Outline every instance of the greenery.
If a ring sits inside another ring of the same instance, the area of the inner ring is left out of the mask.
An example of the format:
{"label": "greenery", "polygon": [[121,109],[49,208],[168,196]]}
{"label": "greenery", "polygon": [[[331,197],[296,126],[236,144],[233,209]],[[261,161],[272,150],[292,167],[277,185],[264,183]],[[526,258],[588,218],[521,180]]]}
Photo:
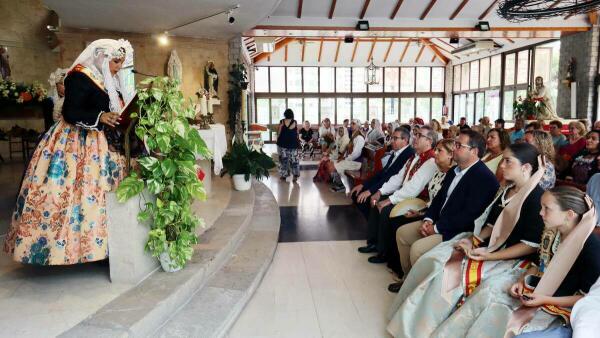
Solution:
{"label": "greenery", "polygon": [[190,102],[186,103],[176,81],[166,77],[154,77],[141,82],[141,86],[148,86],[138,90],[139,113],[131,116],[139,120],[135,130],[136,135],[145,142],[146,147],[150,154],[138,159],[139,167],[138,172],[132,172],[117,188],[117,198],[122,202],[141,193],[145,187],[156,196],[156,202],[147,202],[138,215],[138,220],[142,222],[151,219],[152,223],[146,248],[155,257],[166,251],[176,266],[183,266],[193,256],[193,244],[197,243],[196,227],[202,223],[201,219],[193,214],[191,206],[194,199],[206,200],[204,186],[197,176],[196,154],[208,159],[211,154],[198,132],[189,125],[188,119],[194,117],[195,113]]}
{"label": "greenery", "polygon": [[226,154],[223,158],[223,163],[225,170],[221,175],[222,176],[226,173],[230,173],[230,176],[241,174],[245,175],[245,180],[248,181],[251,176],[257,179],[269,176],[269,170],[275,167],[275,164],[273,160],[261,150],[259,151],[250,148],[243,142],[235,142],[232,147],[231,151]]}
{"label": "greenery", "polygon": [[517,100],[513,102],[513,106],[514,118],[520,118],[530,120],[537,119],[539,113],[541,109],[545,104],[542,99],[534,98],[528,94],[525,98],[519,97]]}
{"label": "greenery", "polygon": [[30,102],[42,102],[47,96],[47,92],[45,88],[36,82],[30,85],[15,82],[8,80],[0,80],[0,103],[6,104],[11,103],[22,104]]}
{"label": "greenery", "polygon": [[237,141],[241,140],[241,135],[239,134],[245,131],[242,129],[238,131],[237,127],[241,122],[242,94],[243,84],[247,82],[247,75],[245,67],[243,64],[232,64],[229,76],[229,86],[228,95],[229,103],[228,101],[229,118],[228,122],[230,129],[235,134]]}

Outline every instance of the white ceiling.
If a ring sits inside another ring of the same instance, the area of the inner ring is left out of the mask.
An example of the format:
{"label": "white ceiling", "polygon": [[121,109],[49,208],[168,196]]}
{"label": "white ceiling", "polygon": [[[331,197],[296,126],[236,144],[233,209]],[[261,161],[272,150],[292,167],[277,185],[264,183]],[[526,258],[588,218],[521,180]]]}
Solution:
{"label": "white ceiling", "polygon": [[160,33],[169,28],[203,17],[219,12],[240,3],[240,8],[234,12],[235,22],[232,26],[227,21],[227,15],[223,14],[173,31],[168,31],[171,35],[208,38],[229,38],[241,33],[253,27],[276,8],[281,0],[125,0],[44,0],[46,5],[58,13],[64,27],[99,29],[125,32],[148,33]]}

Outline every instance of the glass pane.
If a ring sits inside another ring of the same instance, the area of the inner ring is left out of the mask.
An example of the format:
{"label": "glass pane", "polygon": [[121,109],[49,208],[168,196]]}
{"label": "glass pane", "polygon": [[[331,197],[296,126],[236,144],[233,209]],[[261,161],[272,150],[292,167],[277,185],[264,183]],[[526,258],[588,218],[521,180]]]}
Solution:
{"label": "glass pane", "polygon": [[474,97],[475,97],[474,93],[468,93],[467,96],[466,107],[466,111],[467,123],[471,125],[475,124],[474,123]]}
{"label": "glass pane", "polygon": [[466,109],[467,103],[466,98],[466,94],[464,94],[460,96],[459,116],[455,116],[455,122],[457,125],[461,117],[466,117]]}
{"label": "glass pane", "polygon": [[560,41],[553,42],[536,47],[535,52],[535,57],[534,61],[535,65],[534,79],[538,76],[542,77],[544,85],[546,88],[546,92],[550,97],[553,107],[556,107],[556,105],[558,86],[560,82],[558,77],[560,50]]}
{"label": "glass pane", "polygon": [[303,102],[302,98],[288,98],[288,100],[287,107],[292,110],[294,114],[294,118],[301,124],[304,120],[303,113]]}
{"label": "glass pane", "polygon": [[458,66],[454,66],[453,81],[453,89],[456,93],[457,92],[461,90],[461,82],[460,78],[461,74],[461,67],[459,64]]}
{"label": "glass pane", "polygon": [[268,68],[269,67],[258,67],[255,71],[255,92],[268,92],[269,90]]}
{"label": "glass pane", "polygon": [[351,119],[351,99],[349,98],[337,98],[337,123],[340,124],[346,119]]}
{"label": "glass pane", "polygon": [[416,101],[416,116],[422,118],[426,124],[427,123],[428,123],[430,119],[430,98],[417,98]]}
{"label": "glass pane", "polygon": [[323,119],[328,118],[331,120],[332,124],[335,124],[335,99],[333,98],[321,98],[320,101],[320,108],[321,120],[325,120]]}
{"label": "glass pane", "polygon": [[285,99],[271,99],[271,124],[278,124],[280,120],[284,118],[283,114],[286,108],[287,108]]}
{"label": "glass pane", "polygon": [[499,111],[500,109],[500,103],[499,90],[491,90],[485,92],[485,114],[490,117],[490,121],[494,121],[500,117]]}
{"label": "glass pane", "polygon": [[378,119],[381,123],[383,120],[383,99],[381,98],[369,98],[369,120],[374,119]]}
{"label": "glass pane", "polygon": [[445,69],[441,67],[435,67],[433,68],[432,69],[432,86],[431,91],[434,92],[444,92],[445,82],[444,80],[445,76]]}
{"label": "glass pane", "polygon": [[476,89],[478,88],[479,78],[479,63],[478,61],[474,61],[470,63],[470,89]]}
{"label": "glass pane", "polygon": [[[308,92],[312,93],[314,92],[318,92],[319,78],[319,71],[317,67],[305,67],[303,68],[304,72],[304,92]],[[288,78],[288,82],[289,84],[289,80]],[[288,87],[288,91],[290,91],[289,89]]]}
{"label": "glass pane", "polygon": [[419,92],[430,92],[431,78],[431,68],[429,67],[417,67],[416,72],[416,91]]}
{"label": "glass pane", "polygon": [[453,110],[452,119],[453,121],[457,121],[459,119],[460,113],[460,96],[458,95],[454,95],[453,100]]}
{"label": "glass pane", "polygon": [[439,122],[441,122],[442,113],[443,105],[443,98],[432,98],[431,101],[431,109],[432,119],[436,119]]}
{"label": "glass pane", "polygon": [[415,90],[415,68],[413,67],[402,67],[400,73],[400,78],[401,82],[400,89],[401,92],[414,92]]}
{"label": "glass pane", "polygon": [[517,76],[517,83],[519,84],[528,82],[529,62],[529,50],[525,50],[518,53]]}
{"label": "glass pane", "polygon": [[527,91],[525,90],[517,90],[516,93],[516,97],[521,99],[525,99],[527,95]]}
{"label": "glass pane", "polygon": [[352,70],[352,91],[355,92],[366,92],[365,75],[365,68],[361,67],[353,67]]}
{"label": "glass pane", "polygon": [[313,124],[320,125],[321,120],[319,118],[319,99],[317,98],[305,98],[304,101],[304,119],[310,121],[312,125]]}
{"label": "glass pane", "polygon": [[[330,93],[335,91],[334,84],[335,86],[335,69],[331,67],[321,67],[320,70],[320,83],[319,81],[320,88],[320,92],[325,93]],[[306,88],[306,84],[305,82],[305,86]]]}
{"label": "glass pane", "polygon": [[501,55],[496,55],[491,57],[490,62],[490,85],[491,87],[496,86],[500,86],[501,74]]}
{"label": "glass pane", "polygon": [[386,67],[384,73],[385,71],[385,92],[398,92],[399,90],[399,69],[395,67]]}
{"label": "glass pane", "polygon": [[374,85],[369,85],[368,88],[369,92],[382,92],[383,90],[383,68],[378,68],[376,71],[376,78],[379,83]]}
{"label": "glass pane", "polygon": [[484,92],[478,92],[477,94],[476,92],[475,103],[475,123],[479,123],[479,119],[483,117],[485,114],[484,108],[485,106],[485,96]]}
{"label": "glass pane", "polygon": [[270,111],[269,106],[270,104],[269,99],[257,99],[256,102],[257,116],[256,120],[257,124],[260,124],[265,125],[269,124]]}
{"label": "glass pane", "polygon": [[489,74],[490,68],[490,60],[489,58],[485,58],[480,60],[480,88],[484,88],[489,87],[490,73]]}
{"label": "glass pane", "polygon": [[270,67],[270,81],[271,79],[270,86],[271,92],[285,92],[285,68],[283,67]]}
{"label": "glass pane", "polygon": [[336,91],[339,92],[350,92],[351,90],[351,69],[349,68],[336,68]]}
{"label": "glass pane", "polygon": [[470,76],[469,63],[466,63],[462,65],[461,78],[461,90],[469,90],[469,84]]}
{"label": "glass pane", "polygon": [[508,120],[506,121],[514,119],[513,118],[513,112],[514,92],[512,91],[506,91],[504,92],[503,105],[503,119]]}
{"label": "glass pane", "polygon": [[365,98],[353,98],[352,118],[355,119],[360,119],[361,123],[365,121],[367,117],[367,99]]}
{"label": "glass pane", "polygon": [[286,68],[287,74],[287,91],[290,92],[301,92],[302,90],[302,68],[300,67],[288,67]]}
{"label": "glass pane", "polygon": [[414,98],[401,98],[400,103],[400,109],[401,115],[400,122],[403,123],[408,123],[411,118],[414,118],[415,114],[415,102]]}
{"label": "glass pane", "polygon": [[399,119],[398,109],[398,105],[399,101],[398,98],[385,98],[385,111],[384,122],[387,123],[393,122]]}
{"label": "glass pane", "polygon": [[511,55],[506,55],[505,62],[505,85],[513,85],[515,80],[515,54],[509,54]]}

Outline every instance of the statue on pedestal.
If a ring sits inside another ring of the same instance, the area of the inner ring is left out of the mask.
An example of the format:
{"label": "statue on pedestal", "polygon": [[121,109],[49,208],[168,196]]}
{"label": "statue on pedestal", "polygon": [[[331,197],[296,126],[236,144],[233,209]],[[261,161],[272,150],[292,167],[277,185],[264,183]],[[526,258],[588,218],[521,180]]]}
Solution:
{"label": "statue on pedestal", "polygon": [[537,119],[550,120],[558,119],[559,118],[556,113],[552,104],[552,100],[547,91],[547,88],[544,86],[543,79],[540,75],[535,78],[535,88],[530,94],[532,98],[536,103],[538,109]]}
{"label": "statue on pedestal", "polygon": [[8,52],[5,46],[0,46],[0,80],[8,80],[11,76],[11,71],[9,62],[8,57]]}
{"label": "statue on pedestal", "polygon": [[205,72],[204,76],[205,86],[209,93],[209,98],[218,98],[218,74],[213,61],[208,61],[205,67]]}

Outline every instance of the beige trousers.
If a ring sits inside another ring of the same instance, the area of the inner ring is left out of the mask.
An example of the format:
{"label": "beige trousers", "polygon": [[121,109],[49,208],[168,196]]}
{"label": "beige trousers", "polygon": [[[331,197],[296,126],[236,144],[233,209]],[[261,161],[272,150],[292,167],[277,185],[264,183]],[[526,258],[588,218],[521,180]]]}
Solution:
{"label": "beige trousers", "polygon": [[437,245],[442,242],[442,236],[440,234],[436,234],[423,238],[419,231],[422,221],[417,221],[415,222],[409,223],[402,226],[396,231],[396,239],[400,258],[401,266],[405,276],[406,276],[416,261],[425,253]]}

